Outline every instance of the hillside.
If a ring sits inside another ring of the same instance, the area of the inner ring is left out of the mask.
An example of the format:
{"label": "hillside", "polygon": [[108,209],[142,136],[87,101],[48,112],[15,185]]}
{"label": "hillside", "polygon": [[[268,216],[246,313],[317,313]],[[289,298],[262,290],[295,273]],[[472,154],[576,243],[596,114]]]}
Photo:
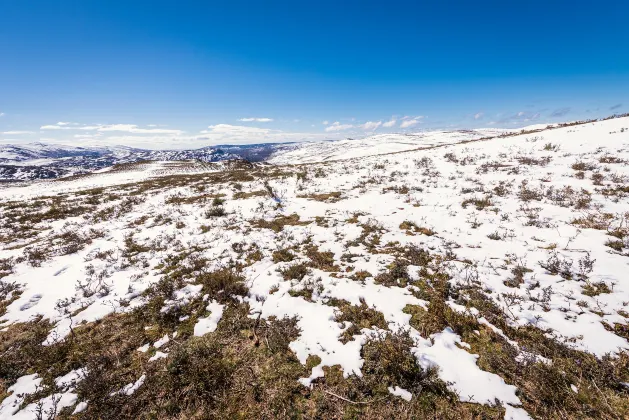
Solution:
{"label": "hillside", "polygon": [[95,174],[1,188],[0,202],[0,418],[342,418],[487,418],[526,419],[627,418],[629,414],[629,221],[629,117],[516,133],[442,134],[438,136],[380,141],[376,138],[358,143],[312,143],[273,156],[270,163],[130,162]]}
{"label": "hillside", "polygon": [[36,143],[21,145],[0,145],[0,181],[23,181],[61,178],[81,174],[90,173],[112,167],[116,165],[146,161],[175,161],[192,160],[200,162],[217,162],[236,159],[244,159],[253,162],[267,161],[276,164],[309,163],[403,151],[440,144],[452,143],[510,132],[509,130],[463,130],[459,131],[431,131],[415,134],[382,134],[370,136],[362,139],[317,141],[294,143],[274,143],[243,145],[222,145],[183,150],[147,150],[121,146],[111,147],[76,147]]}
{"label": "hillside", "polygon": [[254,162],[266,160],[273,153],[292,148],[292,144],[273,144],[230,146],[214,146],[185,150],[147,150],[120,146],[112,147],[86,147],[58,146],[40,143],[34,143],[23,145],[0,145],[0,181],[25,181],[54,179],[91,173],[112,168],[117,165],[150,161],[176,162],[185,160],[206,163],[219,162],[229,160],[244,159]]}

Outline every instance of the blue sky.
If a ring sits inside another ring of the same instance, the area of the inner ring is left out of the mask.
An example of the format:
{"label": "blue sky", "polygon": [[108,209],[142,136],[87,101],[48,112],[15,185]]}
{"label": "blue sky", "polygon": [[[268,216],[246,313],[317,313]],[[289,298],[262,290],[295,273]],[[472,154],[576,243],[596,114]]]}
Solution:
{"label": "blue sky", "polygon": [[516,127],[539,123],[597,117],[629,111],[629,2],[612,0],[595,3],[580,1],[438,1],[424,2],[326,1],[310,2],[176,1],[60,0],[54,1],[0,0],[0,142],[52,141],[73,144],[117,143],[156,148],[203,146],[210,144],[354,137],[386,132],[405,132],[437,128]]}

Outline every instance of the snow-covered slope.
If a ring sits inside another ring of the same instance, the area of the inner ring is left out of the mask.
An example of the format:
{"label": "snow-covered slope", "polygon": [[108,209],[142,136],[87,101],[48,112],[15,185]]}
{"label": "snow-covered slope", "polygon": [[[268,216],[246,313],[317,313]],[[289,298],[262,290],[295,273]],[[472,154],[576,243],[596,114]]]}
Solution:
{"label": "snow-covered slope", "polygon": [[230,146],[216,146],[185,150],[148,150],[132,148],[122,146],[86,148],[67,146],[57,146],[37,143],[22,145],[0,145],[0,181],[22,181],[42,179],[52,179],[87,173],[121,164],[132,163],[144,161],[186,161],[191,160],[203,162],[218,162],[228,160],[245,159],[254,162],[263,161],[274,152],[292,146],[284,144],[273,144]]}
{"label": "snow-covered slope", "polygon": [[[115,368],[126,369],[118,388],[101,391],[105,395],[124,395],[106,407],[137,409],[134,398],[150,399],[162,382],[151,380],[165,372],[181,372],[181,353],[197,334],[209,343],[251,337],[252,342],[233,349],[232,357],[259,347],[265,349],[264,360],[271,360],[272,347],[261,333],[264,324],[293,319],[296,327],[287,349],[305,371],[300,378],[279,377],[276,383],[302,384],[289,395],[341,395],[328,387],[390,368],[365,370],[366,363],[376,363],[362,350],[380,337],[402,333],[406,351],[422,369],[437,368],[436,375],[459,400],[498,410],[506,418],[580,418],[586,408],[589,417],[623,418],[626,398],[629,310],[629,117],[457,144],[447,136],[429,140],[433,146],[384,156],[372,155],[370,145],[361,146],[350,159],[297,166],[192,167],[186,176],[172,176],[160,162],[138,165],[75,180],[4,189],[0,194],[0,259],[7,291],[1,319],[6,331],[21,334],[20,324],[41,316],[52,323],[44,344],[54,346],[94,322],[120,322],[134,308],[143,308],[130,339],[134,345],[99,352],[115,355]],[[407,413],[434,396],[429,385],[395,374],[367,391],[370,408],[401,405],[399,413]],[[63,393],[67,407],[83,407],[87,417],[98,418],[101,411],[93,386]],[[29,365],[11,385],[30,395],[51,369],[32,370]],[[0,405],[0,416],[29,415],[28,406],[18,410],[25,398],[13,395]],[[82,352],[72,362],[60,375],[68,375],[91,360]],[[224,394],[248,399],[252,391],[239,382]],[[255,323],[239,329],[234,314],[244,311]],[[57,390],[51,387],[31,398],[42,400]],[[85,381],[95,384],[98,373],[88,372]],[[226,269],[231,277],[209,282]],[[171,391],[159,388],[160,399]]]}
{"label": "snow-covered slope", "polygon": [[275,164],[295,164],[321,162],[385,154],[456,143],[517,133],[523,130],[529,132],[538,131],[554,125],[536,125],[517,130],[495,129],[483,129],[447,131],[439,130],[408,134],[379,134],[360,139],[353,139],[292,143],[273,143],[246,145],[221,145],[185,150],[146,150],[122,146],[85,148],[81,147],[51,145],[40,143],[21,145],[0,145],[0,181],[23,181],[41,179],[52,179],[87,173],[120,164],[144,161],[175,161],[194,160],[204,162],[213,162],[236,159],[243,159],[253,162],[266,161]]}
{"label": "snow-covered slope", "polygon": [[274,164],[294,164],[320,162],[391,153],[438,145],[457,143],[458,142],[503,134],[512,131],[496,129],[482,129],[478,130],[439,131],[429,131],[421,133],[407,134],[382,134],[370,136],[363,139],[352,139],[332,141],[309,142],[296,145],[291,149],[287,148],[274,153],[268,161]]}

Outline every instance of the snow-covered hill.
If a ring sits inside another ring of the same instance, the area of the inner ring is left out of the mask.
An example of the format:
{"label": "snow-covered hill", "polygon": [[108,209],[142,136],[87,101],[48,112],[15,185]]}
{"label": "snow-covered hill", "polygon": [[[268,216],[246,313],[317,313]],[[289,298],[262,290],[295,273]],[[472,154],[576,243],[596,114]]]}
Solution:
{"label": "snow-covered hill", "polygon": [[275,164],[292,164],[321,162],[392,153],[439,145],[450,144],[485,137],[495,136],[512,132],[511,130],[489,129],[480,129],[482,130],[433,131],[411,134],[383,134],[375,135],[362,139],[352,139],[332,141],[310,142],[298,144],[291,149],[287,148],[273,154],[269,162]]}
{"label": "snow-covered hill", "polygon": [[[629,415],[629,309],[629,117],[459,142],[443,137],[413,142],[412,151],[375,156],[369,139],[341,160],[327,161],[341,152],[333,150],[318,163],[287,166],[228,162],[218,164],[149,162],[123,165],[87,176],[0,189],[0,364],[2,370],[0,418],[35,418],[39,409],[81,413],[84,418],[156,416],[177,417],[288,417],[292,409],[313,410],[335,419],[349,412],[370,418],[623,418]],[[219,403],[207,409],[208,394]]]}
{"label": "snow-covered hill", "polygon": [[148,150],[124,147],[123,146],[87,148],[66,146],[57,146],[38,143],[23,145],[0,145],[0,181],[21,181],[41,179],[52,179],[93,172],[116,165],[145,161],[185,161],[216,162],[243,159],[254,162],[263,161],[276,151],[291,147],[290,145],[280,144],[247,145],[241,146],[216,146],[187,150]]}
{"label": "snow-covered hill", "polygon": [[322,162],[392,153],[470,141],[474,140],[515,134],[521,132],[534,132],[555,126],[538,125],[516,130],[496,129],[457,130],[449,131],[438,130],[409,134],[379,134],[360,139],[353,139],[292,143],[274,143],[247,145],[232,145],[210,146],[197,149],[181,150],[146,150],[122,146],[89,148],[52,145],[37,143],[22,145],[0,145],[0,181],[24,181],[42,179],[52,179],[93,172],[116,165],[144,161],[188,161],[215,162],[236,159],[243,159],[253,162],[266,161],[276,165]]}

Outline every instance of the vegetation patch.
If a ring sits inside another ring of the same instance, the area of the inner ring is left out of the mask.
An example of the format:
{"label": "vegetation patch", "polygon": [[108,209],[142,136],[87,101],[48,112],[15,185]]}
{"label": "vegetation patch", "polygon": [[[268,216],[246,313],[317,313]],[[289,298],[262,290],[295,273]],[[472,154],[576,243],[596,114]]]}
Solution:
{"label": "vegetation patch", "polygon": [[408,235],[413,235],[419,233],[428,236],[432,236],[436,234],[436,232],[429,228],[419,226],[413,222],[407,220],[400,224],[400,229],[405,230]]}
{"label": "vegetation patch", "polygon": [[338,192],[334,192],[317,194],[303,195],[297,197],[301,198],[305,198],[317,201],[334,203],[335,202],[340,201],[342,195],[341,192],[336,191]]}
{"label": "vegetation patch", "polygon": [[388,326],[382,313],[373,308],[370,308],[362,298],[359,306],[353,305],[344,300],[339,301],[337,300],[327,303],[339,308],[334,320],[341,323],[347,323],[352,324],[342,333],[340,341],[344,343],[354,340],[354,336],[360,334],[363,328],[370,329],[376,327],[381,330],[386,330]]}
{"label": "vegetation patch", "polygon": [[281,232],[285,226],[301,226],[309,224],[311,222],[304,222],[300,221],[300,216],[297,214],[293,214],[287,216],[281,215],[272,220],[268,221],[263,219],[259,219],[252,222],[252,226],[259,228],[271,229],[275,232]]}

